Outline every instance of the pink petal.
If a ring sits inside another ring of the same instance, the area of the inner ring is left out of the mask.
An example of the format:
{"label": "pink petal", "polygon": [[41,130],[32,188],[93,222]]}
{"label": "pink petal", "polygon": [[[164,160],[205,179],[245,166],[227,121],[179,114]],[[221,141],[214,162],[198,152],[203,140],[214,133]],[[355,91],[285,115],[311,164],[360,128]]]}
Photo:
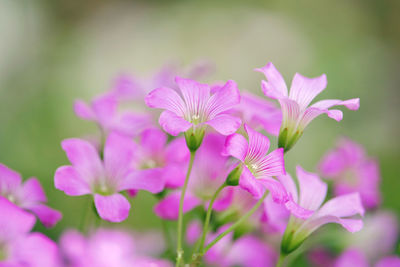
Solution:
{"label": "pink petal", "polygon": [[341,105],[351,110],[358,110],[360,105],[360,99],[358,98],[353,98],[355,99],[343,100],[336,100],[331,99],[327,100],[322,100],[315,103],[310,107],[313,107],[323,109],[328,109],[334,106],[338,106]]}
{"label": "pink petal", "polygon": [[76,100],[74,103],[74,111],[76,115],[82,119],[89,120],[93,120],[95,119],[95,115],[91,107],[88,106],[84,101],[80,100]]}
{"label": "pink petal", "polygon": [[172,89],[166,87],[162,87],[156,89],[152,91],[146,96],[145,101],[148,106],[152,108],[156,108],[165,109],[173,113],[179,117],[183,117],[186,113],[186,108],[185,104],[182,99],[176,91]]}
{"label": "pink petal", "polygon": [[247,168],[245,165],[243,168],[242,174],[239,181],[239,185],[244,189],[250,193],[253,197],[257,199],[261,198],[261,197],[265,191],[265,189],[261,182],[259,182]]}
{"label": "pink petal", "polygon": [[226,138],[225,145],[223,152],[223,155],[228,156],[232,156],[238,159],[242,162],[244,162],[248,149],[248,143],[247,141],[242,135],[238,134],[232,134]]}
{"label": "pink petal", "polygon": [[187,131],[191,126],[192,128],[192,124],[187,121],[182,117],[178,116],[174,113],[167,110],[162,112],[159,119],[159,123],[164,130],[168,133],[176,137],[179,133]]}
{"label": "pink petal", "polygon": [[286,84],[282,76],[279,72],[271,62],[270,61],[267,65],[261,68],[255,70],[264,74],[269,82],[263,81],[262,82],[262,89],[264,94],[268,97],[276,99],[279,98],[283,97],[288,96],[288,92]]}
{"label": "pink petal", "polygon": [[75,168],[71,166],[61,166],[56,170],[54,180],[56,188],[65,192],[65,194],[73,196],[89,194],[91,193],[90,187],[87,182],[83,179]]}
{"label": "pink petal", "polygon": [[[177,191],[171,193],[168,195],[154,206],[154,211],[156,215],[164,219],[171,220],[177,220],[179,212],[179,204],[181,192]],[[183,211],[184,213],[188,212],[200,204],[200,200],[195,197],[189,193],[186,193],[184,200]]]}
{"label": "pink petal", "polygon": [[223,135],[228,135],[232,134],[237,131],[240,127],[242,122],[240,118],[234,117],[230,115],[226,114],[221,114],[208,121],[205,123],[212,127],[218,132]]}
{"label": "pink petal", "polygon": [[145,149],[149,154],[153,154],[156,155],[164,151],[164,146],[165,146],[167,142],[167,136],[163,131],[153,128],[155,129],[148,129],[142,132],[140,140],[141,147]]}
{"label": "pink petal", "polygon": [[47,202],[47,199],[43,190],[39,182],[36,178],[31,178],[29,179],[23,183],[20,193],[21,194],[20,199],[21,205],[25,206],[30,204],[31,203],[43,202]]}
{"label": "pink petal", "polygon": [[120,222],[124,220],[128,217],[130,208],[130,204],[126,198],[120,194],[115,194],[107,196],[103,196],[95,193],[94,199],[95,205],[99,215],[102,219],[113,222]]}
{"label": "pink petal", "polygon": [[170,164],[163,168],[162,172],[163,178],[165,182],[165,187],[172,189],[177,188],[183,186],[186,174],[183,167],[182,164]]}
{"label": "pink petal", "polygon": [[371,266],[369,265],[366,257],[360,250],[354,249],[348,249],[340,255],[336,261],[334,265],[334,267],[351,267],[355,266],[360,267],[367,267]]}
{"label": "pink petal", "polygon": [[99,154],[95,147],[87,141],[75,138],[63,140],[61,144],[63,149],[66,153],[68,158],[72,164],[79,173],[82,178],[89,184],[103,175],[103,167],[100,159]]}
{"label": "pink petal", "polygon": [[112,129],[120,133],[128,136],[133,137],[137,135],[143,131],[145,129],[153,125],[153,119],[150,114],[143,114],[126,111],[122,113],[119,117],[113,124]]}
{"label": "pink petal", "polygon": [[293,200],[296,202],[298,202],[298,194],[296,185],[293,179],[288,172],[286,175],[282,175],[277,177],[278,179],[285,188],[288,193],[289,194],[291,195]]}
{"label": "pink petal", "polygon": [[316,210],[320,207],[324,200],[326,196],[327,192],[327,186],[316,174],[307,172],[303,170],[300,166],[296,166],[296,172],[299,184],[299,193],[300,191],[299,205],[304,208],[310,210]]}
{"label": "pink petal", "polygon": [[362,205],[361,199],[358,192],[353,193],[336,197],[328,201],[322,206],[318,212],[318,216],[330,215],[340,217],[347,217],[352,216],[357,214],[364,215],[364,209]]}
{"label": "pink petal", "polygon": [[209,85],[199,83],[193,80],[176,77],[175,80],[181,92],[187,108],[186,113],[193,115],[195,114],[200,115],[199,112],[203,112],[206,110],[210,96],[210,89]]}
{"label": "pink petal", "polygon": [[0,163],[0,194],[3,193],[11,193],[15,192],[20,185],[22,179],[20,174],[4,165]]}
{"label": "pink petal", "polygon": [[197,221],[193,221],[188,224],[186,234],[186,240],[188,244],[193,245],[198,239],[201,236],[202,232],[202,226],[200,222],[196,220]]}
{"label": "pink petal", "polygon": [[229,79],[223,87],[216,91],[216,93],[211,96],[208,102],[207,107],[207,111],[209,118],[213,118],[221,113],[231,109],[240,102],[240,94],[237,85],[234,81],[230,80]]}
{"label": "pink petal", "polygon": [[9,240],[13,240],[17,237],[25,234],[29,232],[33,227],[35,223],[35,217],[31,214],[23,210],[9,201],[5,197],[0,196],[0,214],[3,214],[0,217],[0,233],[1,239],[5,241]]}
{"label": "pink petal", "polygon": [[257,172],[257,178],[261,178],[268,177],[284,175],[286,174],[285,168],[284,157],[284,152],[283,148],[278,148],[267,155],[259,161],[255,164],[257,164],[259,169]]}
{"label": "pink petal", "polygon": [[297,102],[288,98],[280,98],[279,101],[282,111],[282,127],[294,127],[296,124],[301,114],[300,107]]}
{"label": "pink petal", "polygon": [[165,182],[163,178],[163,170],[159,168],[155,168],[153,169],[147,169],[134,171],[130,173],[120,185],[118,188],[120,191],[128,189],[145,190],[150,192],[154,194],[161,192],[165,186]]}
{"label": "pink petal", "polygon": [[325,74],[315,78],[308,78],[296,73],[293,79],[292,84],[290,90],[289,98],[297,102],[300,107],[303,111],[311,102],[316,96],[326,88],[327,84],[327,79]]}
{"label": "pink petal", "polygon": [[169,143],[165,149],[165,155],[167,163],[177,163],[188,162],[190,155],[189,149],[187,147],[186,143],[185,138],[176,138]]}
{"label": "pink petal", "polygon": [[47,206],[42,204],[39,204],[32,206],[28,209],[30,210],[36,215],[45,227],[52,227],[62,218],[62,214],[58,211]]}
{"label": "pink petal", "polygon": [[375,267],[396,267],[400,266],[400,257],[398,256],[393,255],[391,256],[387,256],[378,261],[378,262]]}
{"label": "pink petal", "polygon": [[117,109],[118,103],[116,98],[111,95],[102,95],[94,100],[92,104],[93,110],[99,122],[102,126],[108,130],[113,124],[117,114]]}
{"label": "pink petal", "polygon": [[118,184],[124,180],[131,168],[137,148],[137,146],[132,139],[126,136],[121,135],[117,133],[113,132],[108,137],[105,144],[104,151],[104,163],[108,178]]}
{"label": "pink petal", "polygon": [[257,162],[263,159],[267,153],[270,145],[270,143],[269,139],[265,136],[255,131],[250,127],[248,125],[244,124],[245,131],[247,132],[249,139],[248,151],[247,152],[246,159],[253,160]]}
{"label": "pink petal", "polygon": [[225,210],[231,206],[233,200],[234,194],[233,188],[228,187],[230,188],[225,188],[221,193],[219,197],[215,200],[213,207],[213,209],[219,212]]}
{"label": "pink petal", "polygon": [[288,196],[286,191],[282,184],[278,181],[272,178],[261,178],[263,179],[258,179],[259,183],[261,183],[265,188],[269,190],[271,195],[273,199],[276,203],[282,204],[287,202]]}

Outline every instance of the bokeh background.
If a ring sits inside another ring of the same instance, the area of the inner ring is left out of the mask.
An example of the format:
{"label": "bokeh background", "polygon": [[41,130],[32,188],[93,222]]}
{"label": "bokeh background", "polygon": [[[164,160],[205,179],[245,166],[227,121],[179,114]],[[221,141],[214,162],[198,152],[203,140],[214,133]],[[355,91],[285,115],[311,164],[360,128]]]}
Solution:
{"label": "bokeh background", "polygon": [[[146,77],[169,62],[180,62],[186,66],[199,60],[209,60],[215,67],[215,72],[204,81],[235,79],[240,87],[260,94],[260,82],[263,77],[252,70],[272,61],[289,83],[295,71],[311,77],[326,73],[328,78],[328,89],[317,98],[362,98],[359,112],[345,111],[343,121],[339,123],[327,118],[318,118],[309,126],[301,139],[288,156],[288,169],[293,170],[295,164],[300,164],[310,171],[314,168],[323,154],[332,147],[339,136],[347,136],[364,145],[370,155],[377,158],[381,164],[383,200],[383,207],[400,214],[399,137],[400,85],[400,1],[355,0],[281,1],[210,1],[159,1],[31,0],[0,0],[0,162],[22,173],[25,178],[32,176],[38,177],[44,186],[51,206],[64,212],[64,219],[54,229],[43,229],[39,224],[36,228],[56,239],[65,228],[78,227],[88,197],[69,197],[53,187],[53,176],[57,167],[68,162],[60,146],[61,140],[70,137],[80,137],[96,131],[96,127],[75,117],[72,109],[73,99],[80,98],[87,100],[110,87],[115,76],[122,72]],[[148,194],[142,193],[134,200],[130,217],[123,225],[140,229],[160,227],[160,222],[151,211],[155,200]]]}

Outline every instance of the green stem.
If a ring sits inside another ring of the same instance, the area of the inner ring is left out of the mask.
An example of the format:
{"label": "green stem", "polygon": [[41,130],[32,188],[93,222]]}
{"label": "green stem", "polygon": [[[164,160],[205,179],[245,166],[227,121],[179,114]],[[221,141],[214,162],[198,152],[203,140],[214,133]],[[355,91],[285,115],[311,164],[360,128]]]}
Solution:
{"label": "green stem", "polygon": [[285,259],[286,255],[282,253],[280,253],[278,261],[276,265],[276,267],[281,267]]}
{"label": "green stem", "polygon": [[190,175],[193,165],[195,155],[195,151],[191,151],[190,156],[190,160],[185,180],[184,184],[182,188],[179,206],[178,226],[177,231],[177,250],[176,267],[177,267],[181,266],[181,262],[183,258],[182,242],[183,222],[183,209],[184,199],[189,179]]}
{"label": "green stem", "polygon": [[203,252],[203,254],[205,253],[214,245],[221,239],[234,230],[242,223],[248,219],[260,206],[261,205],[268,194],[268,192],[270,191],[266,190],[262,197],[258,200],[258,202],[254,205],[250,211],[249,211],[237,221],[222,233],[219,235],[211,242],[207,245]]}
{"label": "green stem", "polygon": [[213,205],[219,194],[227,185],[226,183],[223,183],[216,191],[212,197],[209,204],[205,220],[204,224],[203,231],[200,243],[199,250],[200,253],[203,253],[205,240],[211,216],[212,210]]}

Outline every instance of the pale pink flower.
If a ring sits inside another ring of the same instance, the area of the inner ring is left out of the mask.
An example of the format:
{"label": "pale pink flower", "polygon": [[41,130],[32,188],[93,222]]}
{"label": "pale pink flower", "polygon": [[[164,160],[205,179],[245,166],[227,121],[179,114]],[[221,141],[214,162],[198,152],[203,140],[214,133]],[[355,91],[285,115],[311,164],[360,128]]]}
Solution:
{"label": "pale pink flower", "polygon": [[116,133],[111,133],[107,138],[104,149],[104,160],[101,159],[99,154],[94,146],[87,141],[75,138],[67,139],[62,142],[62,146],[73,166],[62,166],[57,169],[55,175],[55,187],[60,190],[64,191],[67,195],[75,196],[79,195],[92,194],[94,198],[94,202],[100,217],[106,220],[114,222],[119,222],[125,220],[129,213],[130,205],[127,199],[118,192],[131,189],[138,190],[146,190],[154,193],[158,193],[162,191],[164,187],[164,182],[158,177],[153,176],[149,177],[139,175],[133,166],[133,162],[137,146],[129,137],[123,136]]}
{"label": "pale pink flower", "polygon": [[315,78],[308,78],[296,73],[292,81],[290,93],[282,76],[272,63],[268,63],[267,65],[255,70],[264,74],[268,81],[262,81],[262,89],[264,94],[268,97],[278,100],[281,106],[283,117],[279,137],[279,146],[285,148],[285,151],[289,150],[296,142],[299,139],[307,125],[315,118],[320,115],[325,113],[330,117],[338,121],[342,119],[343,115],[342,111],[335,109],[329,109],[335,106],[341,105],[346,107],[351,110],[357,110],[359,107],[359,98],[350,99],[345,101],[339,100],[325,100],[319,101],[309,106],[313,99],[324,90],[327,84],[327,80],[325,74]]}
{"label": "pale pink flower", "polygon": [[375,160],[367,156],[364,148],[360,145],[347,138],[343,138],[338,141],[336,148],[330,151],[324,156],[319,165],[320,172],[323,177],[331,179],[333,182],[335,195],[341,195],[355,192],[359,192],[362,200],[365,207],[370,209],[376,207],[380,202],[381,196],[379,188],[379,184],[381,179],[378,162]]}
{"label": "pale pink flower", "polygon": [[35,214],[46,227],[52,227],[61,219],[62,215],[60,212],[51,208],[46,205],[47,199],[44,191],[37,178],[31,177],[22,184],[22,178],[20,174],[4,165],[0,163],[0,196],[3,196],[16,205]]}

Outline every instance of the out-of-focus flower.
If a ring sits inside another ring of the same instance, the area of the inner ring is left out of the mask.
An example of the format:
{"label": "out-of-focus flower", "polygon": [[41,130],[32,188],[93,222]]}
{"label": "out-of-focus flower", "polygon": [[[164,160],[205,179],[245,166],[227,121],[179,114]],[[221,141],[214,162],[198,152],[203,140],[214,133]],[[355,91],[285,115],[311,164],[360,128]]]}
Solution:
{"label": "out-of-focus flower", "polygon": [[276,107],[274,103],[248,92],[241,92],[241,100],[239,105],[234,108],[233,112],[239,116],[245,123],[257,131],[262,129],[271,134],[276,136],[278,135],[282,120],[282,113],[280,109]]}
{"label": "out-of-focus flower", "polygon": [[76,100],[74,104],[74,110],[76,115],[82,119],[96,122],[104,133],[107,134],[113,131],[132,137],[140,133],[144,129],[152,125],[152,118],[150,114],[142,113],[137,113],[130,111],[119,112],[118,110],[119,102],[117,98],[109,94],[105,94],[98,97],[93,100],[90,106],[81,100]]}
{"label": "out-of-focus flower", "polygon": [[22,183],[22,179],[20,174],[0,163],[0,196],[3,196],[16,205],[35,214],[46,227],[52,227],[61,219],[62,215],[60,212],[51,208],[46,205],[47,199],[43,189],[37,179],[33,177]]}
{"label": "out-of-focus flower", "polygon": [[0,196],[0,266],[9,267],[27,266],[34,267],[54,267],[61,266],[59,259],[58,247],[54,242],[42,234],[40,233],[29,233],[35,223],[35,217],[31,214],[21,209],[5,198]]}
{"label": "out-of-focus flower", "polygon": [[250,193],[256,198],[260,198],[264,193],[266,189],[269,189],[276,200],[284,198],[285,191],[280,182],[272,178],[272,176],[285,175],[285,170],[283,154],[283,149],[279,148],[267,154],[270,144],[269,139],[251,128],[245,124],[244,127],[248,136],[248,140],[240,134],[234,134],[229,136],[226,140],[224,154],[227,155],[232,156],[240,161],[238,168],[241,169],[241,173],[239,181],[239,185]]}
{"label": "out-of-focus flower", "polygon": [[[363,224],[362,219],[352,217],[358,214],[363,215],[364,211],[359,194],[353,193],[336,197],[322,204],[325,199],[327,192],[327,185],[315,174],[304,171],[300,166],[297,166],[296,171],[299,184],[299,197],[295,186],[290,186],[284,181],[293,179],[289,175],[278,177],[282,182],[297,204],[307,210],[315,212],[307,219],[298,218],[291,216],[283,237],[281,246],[281,250],[284,254],[288,254],[297,249],[310,234],[323,225],[329,223],[336,223],[341,224],[344,228],[350,232],[357,232],[362,228]],[[288,206],[292,214],[298,217],[298,210]]]}
{"label": "out-of-focus flower", "polygon": [[376,267],[399,267],[400,265],[400,257],[398,256],[392,255],[394,256],[390,256],[383,258],[377,262]]}
{"label": "out-of-focus flower", "polygon": [[335,262],[333,266],[336,267],[351,267],[355,266],[360,267],[369,267],[368,261],[362,253],[356,249],[348,249],[344,252],[343,252]]}
{"label": "out-of-focus flower", "polygon": [[88,142],[80,139],[67,139],[62,142],[62,146],[73,166],[63,166],[57,169],[55,175],[55,187],[69,195],[73,196],[89,194],[93,194],[94,198],[94,202],[100,217],[106,220],[114,222],[120,222],[127,218],[129,213],[130,205],[127,199],[118,192],[131,189],[136,190],[146,190],[156,194],[164,189],[164,182],[158,177],[151,176],[149,177],[138,175],[133,166],[133,162],[136,150],[136,145],[130,138],[115,133],[111,133],[106,140],[104,151],[104,161],[101,160],[99,154],[94,146]]}
{"label": "out-of-focus flower", "polygon": [[363,202],[363,205],[367,208],[375,208],[380,202],[380,198],[379,184],[381,177],[380,178],[379,166],[376,160],[367,157],[364,148],[360,145],[347,138],[343,138],[338,141],[337,146],[334,150],[330,151],[325,155],[320,164],[319,167],[322,176],[333,180],[334,184],[334,191],[336,195],[341,195],[353,192],[359,192]]}
{"label": "out-of-focus flower", "polygon": [[221,134],[226,135],[234,133],[241,125],[241,120],[225,113],[240,102],[240,95],[235,81],[229,81],[221,88],[210,96],[210,86],[206,84],[202,84],[190,79],[185,79],[177,77],[176,82],[182,94],[183,98],[173,89],[166,87],[158,88],[150,92],[146,98],[146,103],[149,107],[156,108],[165,109],[160,116],[159,123],[165,131],[175,136],[184,131],[187,143],[190,150],[196,150],[200,145],[204,136],[206,126],[209,125]]}
{"label": "out-of-focus flower", "polygon": [[[225,138],[223,136],[213,133],[208,133],[205,137],[202,145],[197,152],[190,180],[189,179],[188,191],[185,196],[184,207],[184,212],[187,212],[191,210],[202,203],[207,204],[218,187],[223,184],[230,169],[228,162],[228,157],[221,155],[224,145]],[[174,220],[178,218],[180,191],[176,191],[170,193],[156,205],[154,209],[156,214],[162,218]],[[214,201],[213,209],[219,211],[226,209],[230,204],[233,193],[232,188],[225,188],[215,202]]]}
{"label": "out-of-focus flower", "polygon": [[[230,233],[208,250],[204,257],[205,262],[210,266],[227,267],[239,266],[248,267],[263,267],[274,266],[277,259],[277,252],[268,245],[258,238],[249,234],[241,236],[240,238],[233,240],[233,233]],[[199,225],[197,221],[192,221],[188,227],[189,229],[187,237],[189,244],[193,244],[201,234],[201,225]],[[209,242],[215,238],[219,234],[223,232],[228,227],[227,225],[218,229],[217,233],[211,233],[207,235],[207,241]]]}
{"label": "out-of-focus flower", "polygon": [[312,100],[320,93],[324,90],[327,84],[327,80],[325,74],[315,78],[308,78],[296,73],[293,79],[289,94],[285,81],[282,76],[272,63],[268,63],[267,65],[255,70],[264,74],[268,81],[262,81],[262,89],[264,94],[268,97],[278,100],[281,106],[283,116],[279,136],[279,147],[283,147],[287,151],[295,144],[302,134],[307,125],[315,118],[320,115],[326,113],[329,117],[339,121],[342,119],[343,115],[342,111],[328,108],[340,105],[344,106],[351,110],[357,110],[359,107],[359,98],[350,99],[345,101],[339,100],[325,100],[319,101],[309,106]]}
{"label": "out-of-focus flower", "polygon": [[86,237],[74,230],[70,230],[64,233],[60,242],[61,249],[70,267],[115,267],[113,266],[124,267],[138,266],[149,267],[168,267],[173,265],[169,262],[164,260],[154,258],[148,255],[145,255],[140,252],[140,248],[141,244],[136,241],[129,233],[123,231],[115,230],[99,229],[88,237]]}

